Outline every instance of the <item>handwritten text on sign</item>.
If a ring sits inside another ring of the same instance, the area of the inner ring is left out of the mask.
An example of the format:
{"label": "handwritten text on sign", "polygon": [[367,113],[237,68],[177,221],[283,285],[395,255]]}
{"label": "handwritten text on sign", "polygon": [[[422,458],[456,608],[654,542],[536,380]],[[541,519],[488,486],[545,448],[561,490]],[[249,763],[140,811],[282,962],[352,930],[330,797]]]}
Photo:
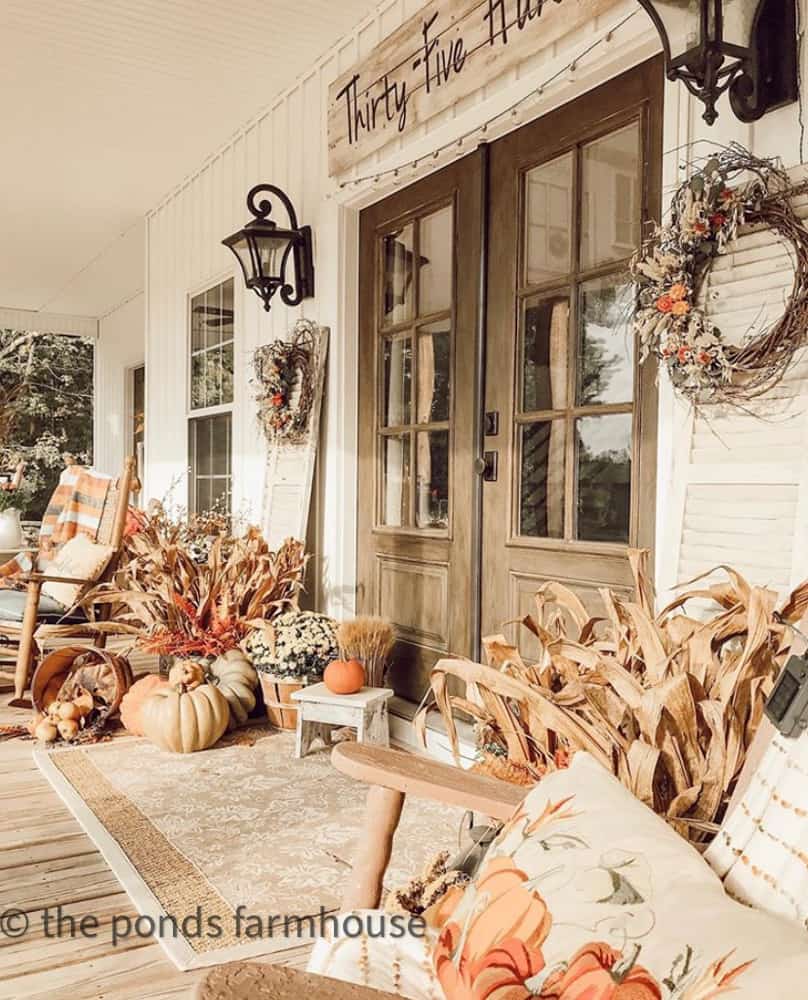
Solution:
{"label": "handwritten text on sign", "polygon": [[619,0],[431,0],[418,14],[408,20],[373,51],[368,58],[339,77],[329,88],[329,173],[337,175],[396,137],[423,123],[465,96],[616,4]]}

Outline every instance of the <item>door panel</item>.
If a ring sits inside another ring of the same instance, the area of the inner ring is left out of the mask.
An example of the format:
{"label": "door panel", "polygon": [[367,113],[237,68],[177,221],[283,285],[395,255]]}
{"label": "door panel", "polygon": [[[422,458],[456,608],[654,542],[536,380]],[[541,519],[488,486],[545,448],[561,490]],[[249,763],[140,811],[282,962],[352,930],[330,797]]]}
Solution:
{"label": "door panel", "polygon": [[475,492],[480,488],[474,469],[479,415],[475,398],[482,215],[482,156],[477,152],[362,212],[360,223],[360,319],[358,605],[362,613],[383,615],[395,624],[399,637],[391,678],[398,694],[418,701],[427,687],[429,671],[436,660],[449,652],[472,656],[476,643],[478,591],[474,583],[480,554],[474,531]]}
{"label": "door panel", "polygon": [[499,452],[498,477],[483,487],[483,632],[493,632],[530,610],[533,592],[547,579],[563,580],[595,611],[599,605],[598,587],[607,586],[627,593],[632,586],[626,547],[653,545],[656,432],[655,374],[650,364],[639,369],[631,321],[633,295],[626,269],[648,218],[659,218],[663,71],[656,58],[565,107],[495,142],[491,148],[485,410],[499,412],[498,435],[486,437],[485,449]]}

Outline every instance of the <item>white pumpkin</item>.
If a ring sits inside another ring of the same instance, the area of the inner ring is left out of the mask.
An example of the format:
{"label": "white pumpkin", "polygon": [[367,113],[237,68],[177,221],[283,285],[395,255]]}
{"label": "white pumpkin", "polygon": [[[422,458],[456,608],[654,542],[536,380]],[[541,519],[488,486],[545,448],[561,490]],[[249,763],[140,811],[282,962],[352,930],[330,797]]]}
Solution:
{"label": "white pumpkin", "polygon": [[213,661],[208,667],[209,682],[216,686],[226,699],[229,705],[233,724],[244,724],[256,704],[256,691],[258,684],[258,677],[256,671],[247,658],[240,650],[230,650]]}
{"label": "white pumpkin", "polygon": [[162,749],[178,753],[191,753],[207,749],[215,744],[227,730],[230,718],[230,712],[227,700],[217,688],[209,684],[204,684],[189,691],[181,687],[166,686],[158,689],[144,700],[141,709],[141,723],[145,736]]}

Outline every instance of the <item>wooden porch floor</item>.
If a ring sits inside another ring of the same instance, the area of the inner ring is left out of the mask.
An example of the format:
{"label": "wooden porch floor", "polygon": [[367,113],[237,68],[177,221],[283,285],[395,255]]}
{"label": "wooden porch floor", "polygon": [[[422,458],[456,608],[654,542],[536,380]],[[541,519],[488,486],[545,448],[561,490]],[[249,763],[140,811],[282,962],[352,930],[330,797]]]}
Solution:
{"label": "wooden porch floor", "polygon": [[[179,972],[152,938],[112,945],[110,932],[113,915],[136,916],[136,911],[107,864],[34,764],[31,741],[7,740],[0,743],[0,919],[9,908],[23,911],[31,922],[27,934],[16,939],[0,934],[0,998],[51,1000],[147,1000],[190,997],[197,981],[204,976],[205,970]],[[77,920],[90,913],[100,920],[96,939],[45,936],[41,915],[44,907],[54,912],[56,907]],[[11,687],[3,681],[0,685],[0,724],[25,723],[30,715],[27,711],[5,707]],[[305,967],[311,945],[306,945],[272,956],[275,963]]]}

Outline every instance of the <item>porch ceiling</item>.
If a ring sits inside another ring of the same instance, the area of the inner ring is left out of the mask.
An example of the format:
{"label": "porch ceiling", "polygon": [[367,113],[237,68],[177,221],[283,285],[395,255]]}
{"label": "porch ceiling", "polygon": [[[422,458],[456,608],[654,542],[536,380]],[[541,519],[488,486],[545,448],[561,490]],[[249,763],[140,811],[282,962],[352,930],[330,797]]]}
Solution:
{"label": "porch ceiling", "polygon": [[376,6],[369,0],[238,0],[0,0],[0,183],[0,306],[101,317],[141,289],[143,274],[143,215],[170,189],[288,85],[329,46]]}

